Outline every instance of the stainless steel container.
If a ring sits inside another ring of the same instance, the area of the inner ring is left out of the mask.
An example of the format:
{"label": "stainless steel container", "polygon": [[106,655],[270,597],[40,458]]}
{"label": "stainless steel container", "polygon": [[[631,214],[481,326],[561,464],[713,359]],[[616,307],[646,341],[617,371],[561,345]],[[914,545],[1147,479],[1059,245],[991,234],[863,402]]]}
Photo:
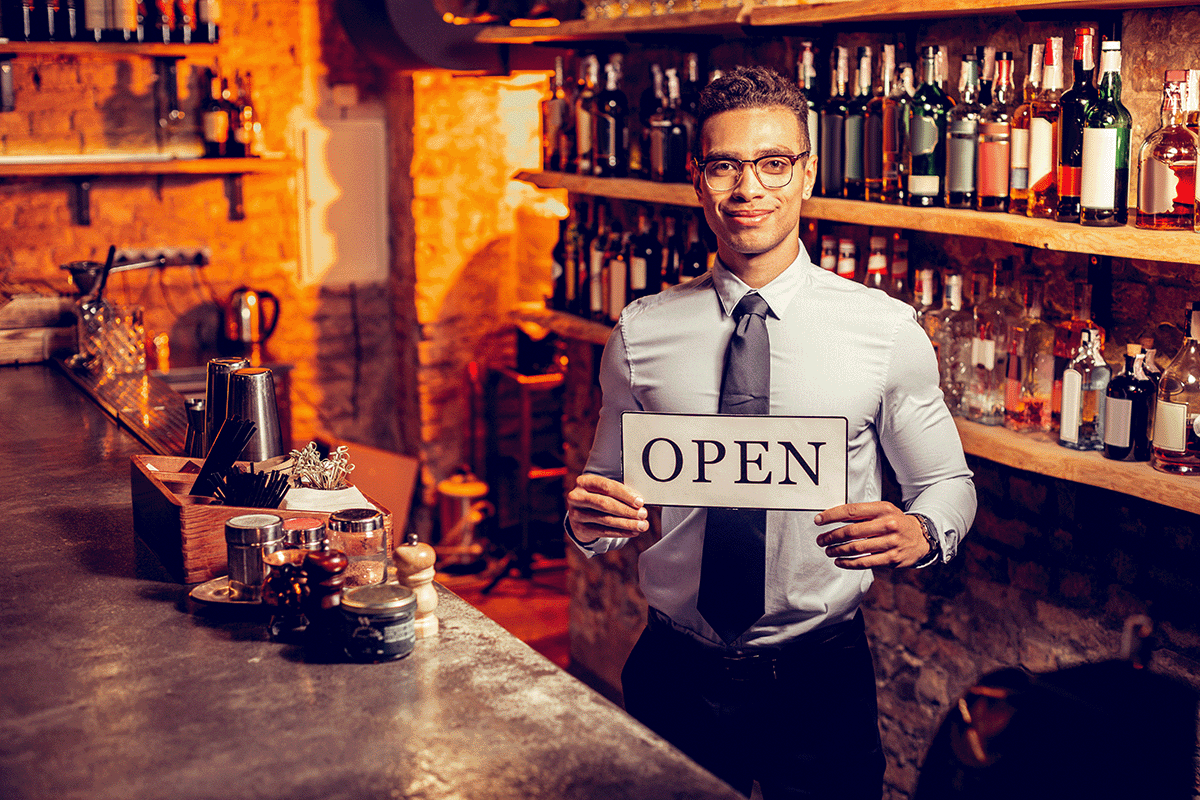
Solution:
{"label": "stainless steel container", "polygon": [[215,358],[208,362],[206,393],[204,439],[203,445],[204,453],[208,452],[227,416],[227,410],[229,375],[235,371],[250,366],[247,358]]}
{"label": "stainless steel container", "polygon": [[235,601],[256,602],[261,599],[261,589],[268,570],[262,556],[282,548],[286,541],[281,517],[271,514],[249,514],[230,518],[225,524],[225,533],[229,571],[229,586],[230,598]]}
{"label": "stainless steel container", "polygon": [[256,462],[284,455],[273,376],[270,369],[259,367],[249,367],[237,370],[229,375],[227,411],[227,418],[239,417],[253,422],[256,427],[254,434],[240,455],[241,460]]}
{"label": "stainless steel container", "polygon": [[284,522],[284,531],[288,546],[300,549],[317,551],[327,549],[328,541],[325,522],[319,518],[300,517],[290,519]]}

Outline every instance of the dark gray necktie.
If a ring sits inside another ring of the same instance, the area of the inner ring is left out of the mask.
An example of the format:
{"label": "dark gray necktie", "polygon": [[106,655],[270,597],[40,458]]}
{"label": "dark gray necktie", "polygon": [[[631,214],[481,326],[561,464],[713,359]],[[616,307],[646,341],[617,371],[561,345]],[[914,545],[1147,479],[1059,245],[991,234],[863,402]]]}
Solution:
{"label": "dark gray necktie", "polygon": [[[703,549],[697,608],[726,644],[732,643],[764,614],[766,509],[709,508],[708,512]],[[770,350],[765,318],[768,308],[762,297],[750,292],[742,298],[733,312],[736,327],[727,349],[721,387],[719,411],[723,414],[765,415],[770,413]]]}

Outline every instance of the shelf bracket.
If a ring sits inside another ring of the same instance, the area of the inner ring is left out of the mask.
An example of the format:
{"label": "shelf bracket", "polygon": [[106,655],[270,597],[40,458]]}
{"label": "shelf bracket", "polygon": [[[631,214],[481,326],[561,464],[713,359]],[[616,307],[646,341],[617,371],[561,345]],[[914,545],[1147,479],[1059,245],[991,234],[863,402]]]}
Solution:
{"label": "shelf bracket", "polygon": [[243,184],[243,175],[238,173],[224,175],[225,191],[229,209],[227,218],[231,221],[240,221],[245,219]]}
{"label": "shelf bracket", "polygon": [[90,202],[93,177],[79,177],[72,180],[75,186],[74,199],[75,223],[81,226],[91,226]]}
{"label": "shelf bracket", "polygon": [[10,112],[15,111],[15,93],[12,61],[15,54],[9,53],[0,53],[0,112]]}

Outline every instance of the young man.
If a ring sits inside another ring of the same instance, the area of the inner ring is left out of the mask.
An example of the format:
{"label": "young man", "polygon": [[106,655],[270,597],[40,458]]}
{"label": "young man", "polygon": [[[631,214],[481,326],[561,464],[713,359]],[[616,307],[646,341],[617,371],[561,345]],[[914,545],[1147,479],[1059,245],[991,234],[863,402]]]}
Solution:
{"label": "young man", "polygon": [[[871,569],[921,566],[950,559],[975,516],[975,494],[955,426],[942,399],[933,350],[909,306],[813,266],[798,240],[802,202],[810,196],[818,169],[807,135],[807,107],[800,89],[768,69],[739,67],[711,84],[701,95],[693,185],[718,244],[718,264],[701,278],[629,305],[607,343],[601,367],[603,405],[589,463],[568,498],[569,534],[587,554],[607,552],[649,529],[646,505],[621,479],[621,413],[626,410],[700,414],[731,413],[722,385],[756,378],[733,378],[726,360],[760,346],[769,383],[756,413],[847,419],[847,503],[815,513],[774,510],[738,517],[738,510],[663,507],[661,538],[639,556],[640,584],[649,604],[649,624],[627,661],[622,677],[627,710],[747,796],[757,779],[765,797],[879,798],[884,764],[878,732],[874,674],[859,605],[872,580]],[[881,450],[896,473],[906,511],[881,500]],[[721,618],[723,602],[739,607],[749,601],[752,620],[731,626]],[[761,591],[733,590],[743,566],[761,572]],[[730,556],[706,561],[727,535],[742,535]],[[707,594],[713,582],[726,581],[724,593]]]}

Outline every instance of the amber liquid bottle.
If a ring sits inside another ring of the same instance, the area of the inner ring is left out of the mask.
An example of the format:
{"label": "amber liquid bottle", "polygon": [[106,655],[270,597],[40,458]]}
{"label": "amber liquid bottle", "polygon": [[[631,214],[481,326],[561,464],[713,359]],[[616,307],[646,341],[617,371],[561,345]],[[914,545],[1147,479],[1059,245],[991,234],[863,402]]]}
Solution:
{"label": "amber liquid bottle", "polygon": [[1011,121],[1015,110],[1012,54],[1006,50],[995,54],[993,102],[982,111],[978,132],[976,209],[983,211],[1006,211],[1008,206],[1011,157]]}
{"label": "amber liquid bottle", "polygon": [[1056,219],[1061,222],[1076,222],[1080,221],[1083,148],[1084,133],[1088,112],[1098,102],[1099,96],[1094,83],[1095,65],[1095,28],[1081,27],[1075,30],[1073,61],[1074,82],[1071,88],[1062,95],[1060,114],[1060,148],[1058,172],[1058,207]]}
{"label": "amber liquid bottle", "polygon": [[1044,55],[1044,44],[1030,44],[1029,51],[1029,70],[1023,85],[1023,102],[1013,113],[1011,121],[1011,158],[1008,213],[1025,215],[1028,208],[1029,146],[1030,123],[1032,116],[1032,104],[1040,90]]}
{"label": "amber liquid bottle", "polygon": [[1032,105],[1029,144],[1029,199],[1026,213],[1028,217],[1054,219],[1058,210],[1058,168],[1060,137],[1062,80],[1062,37],[1049,37],[1046,43],[1041,90]]}
{"label": "amber liquid bottle", "polygon": [[1186,127],[1184,109],[1186,70],[1168,70],[1165,75],[1160,127],[1147,136],[1139,151],[1138,207],[1135,219],[1135,227],[1154,230],[1192,230],[1194,226],[1195,176],[1198,144],[1196,135]]}

